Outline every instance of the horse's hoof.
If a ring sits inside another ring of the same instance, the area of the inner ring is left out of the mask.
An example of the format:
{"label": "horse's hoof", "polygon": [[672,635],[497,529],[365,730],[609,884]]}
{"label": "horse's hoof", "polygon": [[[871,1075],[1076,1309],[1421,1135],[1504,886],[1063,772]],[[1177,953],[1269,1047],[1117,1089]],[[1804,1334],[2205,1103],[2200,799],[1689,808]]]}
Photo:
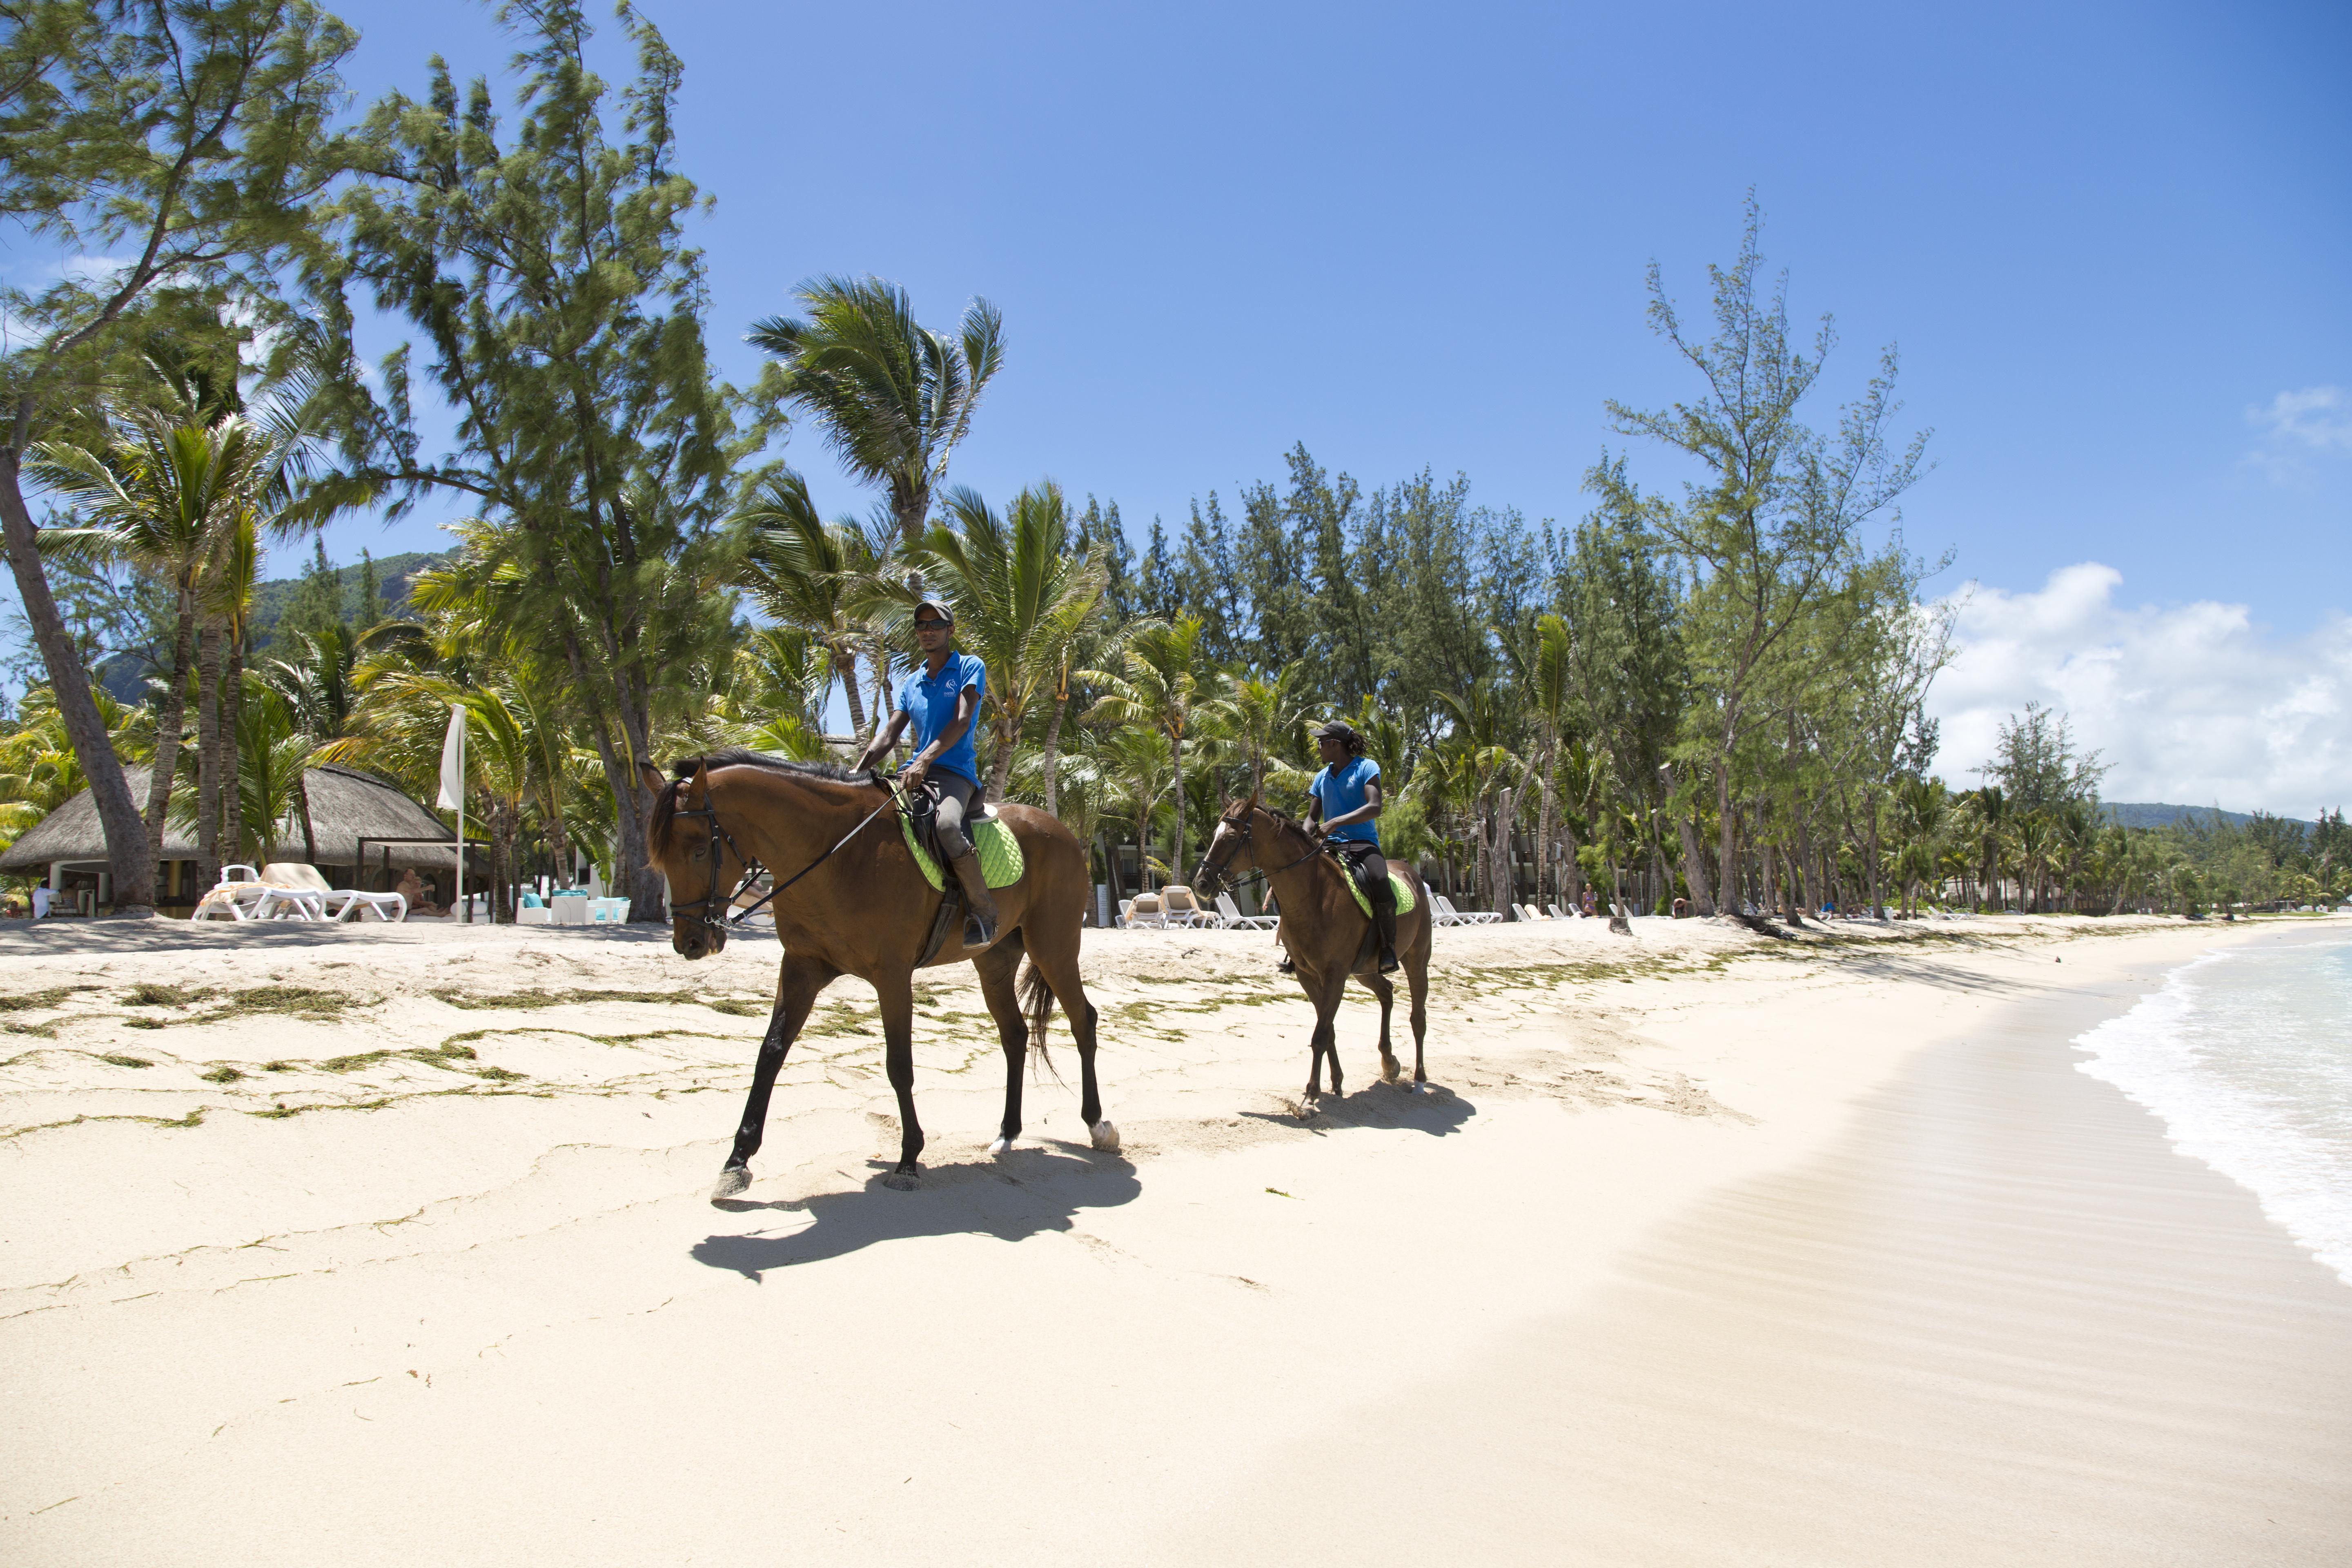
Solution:
{"label": "horse's hoof", "polygon": [[920,1188],[919,1173],[913,1172],[894,1171],[884,1178],[884,1185],[893,1191],[910,1192]]}
{"label": "horse's hoof", "polygon": [[710,1201],[714,1205],[737,1196],[747,1191],[751,1180],[747,1167],[729,1167],[724,1169],[710,1193]]}
{"label": "horse's hoof", "polygon": [[1120,1135],[1115,1125],[1106,1119],[1096,1121],[1090,1131],[1091,1147],[1099,1152],[1117,1152],[1121,1149]]}
{"label": "horse's hoof", "polygon": [[1010,1138],[1001,1136],[990,1144],[988,1152],[992,1158],[1003,1158],[1012,1152],[1013,1145]]}
{"label": "horse's hoof", "polygon": [[1402,1075],[1401,1066],[1393,1061],[1384,1061],[1381,1070],[1381,1081],[1388,1083],[1396,1083]]}

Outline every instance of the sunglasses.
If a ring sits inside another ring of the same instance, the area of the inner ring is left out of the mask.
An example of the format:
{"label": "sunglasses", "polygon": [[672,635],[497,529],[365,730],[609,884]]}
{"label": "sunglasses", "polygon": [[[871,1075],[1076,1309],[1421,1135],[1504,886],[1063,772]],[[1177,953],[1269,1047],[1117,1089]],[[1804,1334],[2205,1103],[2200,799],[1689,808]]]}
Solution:
{"label": "sunglasses", "polygon": [[920,631],[941,629],[950,626],[952,623],[949,621],[936,618],[921,618],[914,621],[913,625],[916,630]]}

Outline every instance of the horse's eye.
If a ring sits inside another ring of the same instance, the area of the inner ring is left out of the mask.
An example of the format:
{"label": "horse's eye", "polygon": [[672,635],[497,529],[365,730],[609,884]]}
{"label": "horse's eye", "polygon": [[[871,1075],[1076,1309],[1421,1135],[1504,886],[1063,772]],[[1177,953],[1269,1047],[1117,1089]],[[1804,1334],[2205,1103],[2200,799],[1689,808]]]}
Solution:
{"label": "horse's eye", "polygon": [[697,863],[702,861],[706,856],[706,850],[701,847],[697,847],[691,852],[690,858]]}

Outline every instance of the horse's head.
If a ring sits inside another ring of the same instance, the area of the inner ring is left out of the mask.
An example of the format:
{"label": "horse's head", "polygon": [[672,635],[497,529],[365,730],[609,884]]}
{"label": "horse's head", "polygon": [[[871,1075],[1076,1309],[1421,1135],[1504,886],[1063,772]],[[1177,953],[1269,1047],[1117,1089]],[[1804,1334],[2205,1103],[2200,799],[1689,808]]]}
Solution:
{"label": "horse's head", "polygon": [[740,875],[710,805],[708,771],[698,759],[680,777],[668,778],[649,763],[640,763],[641,781],[655,796],[646,826],[649,866],[664,875],[673,924],[673,950],[691,962],[723,951],[727,938],[725,918],[732,875]]}
{"label": "horse's head", "polygon": [[1228,875],[1239,867],[1258,865],[1255,856],[1255,823],[1265,814],[1255,795],[1235,798],[1225,810],[1201,862],[1195,867],[1194,886],[1200,894],[1213,900],[1226,888]]}

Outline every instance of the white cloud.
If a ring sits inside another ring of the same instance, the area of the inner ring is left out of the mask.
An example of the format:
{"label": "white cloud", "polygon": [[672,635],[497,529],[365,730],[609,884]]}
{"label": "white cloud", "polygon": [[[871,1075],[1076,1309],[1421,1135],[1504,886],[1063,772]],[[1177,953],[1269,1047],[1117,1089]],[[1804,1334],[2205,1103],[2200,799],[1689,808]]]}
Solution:
{"label": "white cloud", "polygon": [[1976,767],[1991,755],[2000,723],[2032,700],[2068,713],[2080,744],[2099,750],[2113,766],[2102,792],[2110,800],[2171,802],[2310,817],[2319,809],[2352,804],[2352,616],[2335,612],[2304,638],[2274,638],[2252,624],[2247,605],[2204,601],[2173,607],[2125,607],[2115,601],[2123,574],[2103,563],[2084,563],[2055,571],[2040,592],[2014,593],[1971,584],[1960,597],[1954,634],[1957,658],[1930,690],[1929,710],[1942,723],[1939,771],[1955,785],[1973,786]]}
{"label": "white cloud", "polygon": [[2326,385],[2277,393],[2269,406],[2248,408],[2248,419],[2274,438],[2317,449],[2352,449],[2352,395],[2337,386]]}
{"label": "white cloud", "polygon": [[2260,443],[2245,456],[2246,464],[2265,473],[2274,482],[2297,488],[2308,487],[2315,478],[2312,464],[2314,457],[2352,452],[2352,394],[2332,384],[2278,392],[2267,405],[2249,406],[2246,420],[2262,433]]}

